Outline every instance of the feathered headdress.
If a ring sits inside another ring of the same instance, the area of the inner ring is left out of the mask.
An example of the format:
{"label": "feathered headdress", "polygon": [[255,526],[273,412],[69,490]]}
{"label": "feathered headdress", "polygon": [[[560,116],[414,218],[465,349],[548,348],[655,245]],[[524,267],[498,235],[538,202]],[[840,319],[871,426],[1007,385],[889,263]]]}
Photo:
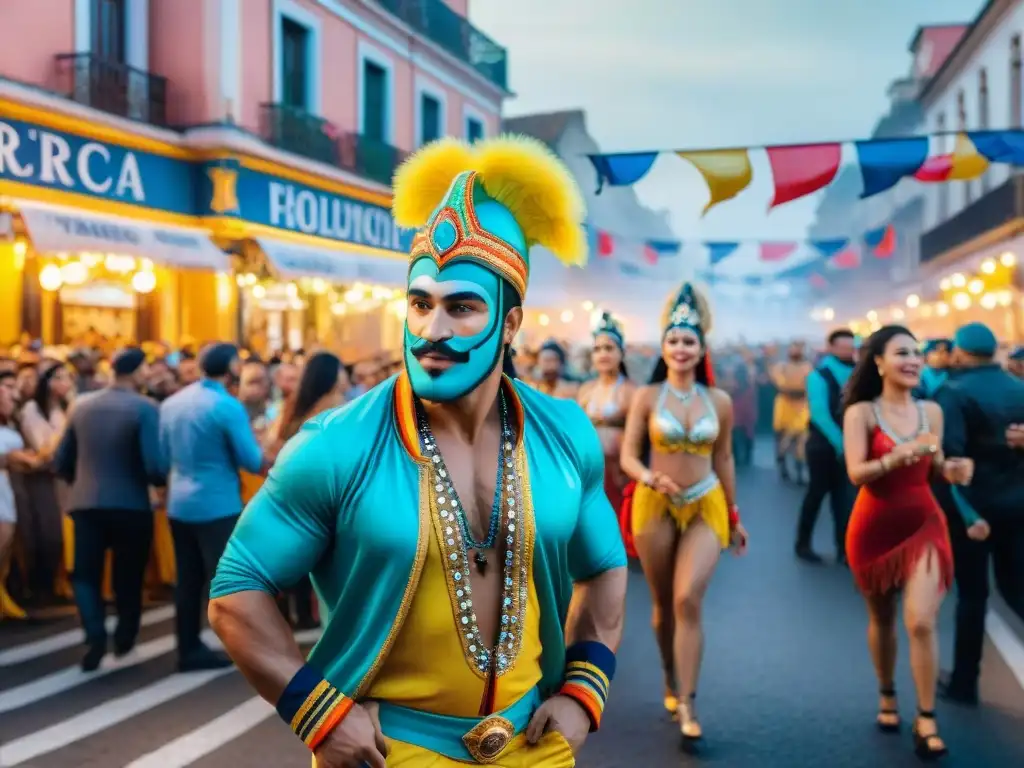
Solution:
{"label": "feathered headdress", "polygon": [[620,348],[623,349],[625,345],[624,340],[624,334],[620,323],[614,318],[612,314],[603,310],[593,330],[593,336],[596,337],[603,334],[612,337]]}
{"label": "feathered headdress", "polygon": [[449,137],[424,146],[397,169],[393,182],[393,217],[399,226],[421,229],[412,243],[411,261],[427,255],[441,265],[457,259],[473,259],[488,266],[510,282],[523,297],[528,280],[530,247],[539,243],[567,265],[584,265],[587,257],[587,240],[582,226],[586,210],[579,188],[565,165],[542,143],[526,136],[503,136],[470,144]]}
{"label": "feathered headdress", "polygon": [[704,296],[689,282],[685,282],[680,288],[667,302],[662,316],[663,333],[674,328],[686,328],[696,331],[702,339],[710,333],[712,326],[712,318],[709,305]]}

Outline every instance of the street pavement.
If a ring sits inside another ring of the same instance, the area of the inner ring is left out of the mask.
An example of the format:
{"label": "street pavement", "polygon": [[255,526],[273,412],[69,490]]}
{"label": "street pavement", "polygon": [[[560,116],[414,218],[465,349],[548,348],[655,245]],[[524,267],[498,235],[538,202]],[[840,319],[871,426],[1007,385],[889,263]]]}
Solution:
{"label": "street pavement", "polygon": [[[705,738],[697,755],[681,753],[677,729],[662,711],[660,666],[650,627],[650,600],[639,569],[631,569],[626,632],[603,730],[589,739],[579,760],[581,768],[640,768],[707,764],[723,768],[897,768],[915,765],[908,726],[898,735],[883,735],[874,728],[876,685],[865,642],[866,617],[847,570],[834,565],[808,566],[793,559],[791,547],[800,490],[783,486],[768,467],[757,466],[741,473],[739,499],[752,541],[747,558],[724,557],[707,596],[705,661],[698,700]],[[78,670],[81,636],[72,618],[38,625],[0,625],[0,765],[39,768],[309,768],[309,756],[265,702],[258,699],[236,671],[174,674],[173,609],[167,606],[150,609],[135,655],[87,676]],[[970,768],[1024,766],[1024,647],[1002,620],[992,618],[992,635],[1002,650],[987,646],[982,684],[984,707],[971,709],[939,704],[939,723],[952,753],[945,764]],[[915,707],[903,635],[898,678],[902,714],[908,723]],[[942,658],[950,658],[952,599],[942,616]],[[820,551],[829,555],[830,523],[824,510],[817,537]]]}

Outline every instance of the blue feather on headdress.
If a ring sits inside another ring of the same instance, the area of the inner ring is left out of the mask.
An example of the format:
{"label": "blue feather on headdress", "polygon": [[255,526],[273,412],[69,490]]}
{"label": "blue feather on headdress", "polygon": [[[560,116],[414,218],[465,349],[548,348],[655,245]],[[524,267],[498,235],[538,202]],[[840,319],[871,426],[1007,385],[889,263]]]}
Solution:
{"label": "blue feather on headdress", "polygon": [[602,334],[612,337],[620,348],[623,349],[625,345],[624,340],[624,334],[621,326],[611,313],[602,310],[600,317],[593,330],[593,336],[596,337]]}

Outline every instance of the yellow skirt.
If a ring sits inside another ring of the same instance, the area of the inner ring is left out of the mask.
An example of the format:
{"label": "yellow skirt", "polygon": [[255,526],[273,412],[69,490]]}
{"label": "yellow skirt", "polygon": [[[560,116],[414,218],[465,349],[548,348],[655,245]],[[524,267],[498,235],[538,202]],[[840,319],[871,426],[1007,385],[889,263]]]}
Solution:
{"label": "yellow skirt", "polygon": [[728,504],[721,484],[716,481],[708,491],[695,500],[682,504],[673,504],[669,497],[645,485],[637,484],[632,501],[632,529],[634,536],[640,535],[650,522],[668,514],[675,520],[680,530],[684,530],[697,519],[703,520],[718,537],[723,549],[729,548],[731,537]]}
{"label": "yellow skirt", "polygon": [[810,416],[808,403],[806,399],[795,399],[779,395],[775,397],[773,416],[773,428],[775,432],[793,435],[801,434],[808,429],[810,422]]}
{"label": "yellow skirt", "polygon": [[[521,734],[511,741],[495,762],[488,764],[497,768],[574,768],[576,762],[569,745],[561,734],[552,731],[545,734],[537,744],[532,746],[527,743],[525,734]],[[454,768],[475,764],[455,760],[414,745],[387,739],[389,751],[386,762],[388,768]],[[314,756],[312,765],[316,768],[317,764]]]}

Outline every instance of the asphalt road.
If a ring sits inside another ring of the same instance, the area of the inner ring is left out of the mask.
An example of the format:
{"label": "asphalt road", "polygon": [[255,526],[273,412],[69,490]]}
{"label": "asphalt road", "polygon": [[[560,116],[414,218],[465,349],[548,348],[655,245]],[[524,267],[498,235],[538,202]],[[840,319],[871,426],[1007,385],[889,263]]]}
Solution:
{"label": "asphalt road", "polygon": [[[908,731],[889,737],[875,731],[876,686],[865,644],[865,615],[847,570],[834,566],[811,567],[793,560],[790,547],[800,491],[782,486],[768,469],[755,468],[741,475],[740,500],[752,540],[748,558],[722,560],[706,604],[706,654],[699,701],[706,739],[699,755],[681,754],[676,728],[661,711],[660,671],[650,625],[650,601],[639,571],[631,573],[627,629],[604,728],[588,742],[578,762],[584,768],[639,768],[706,764],[728,768],[894,768],[915,765]],[[35,768],[292,768],[309,768],[308,754],[236,672],[174,674],[172,608],[152,608],[135,655],[88,677],[77,670],[81,637],[72,619],[37,625],[0,624],[0,766],[31,766]],[[1015,672],[991,645],[987,649],[982,689],[985,705],[976,710],[939,705],[940,726],[952,752],[945,764],[972,768],[1024,766],[1024,695],[1016,676],[1024,677],[1024,663],[1009,653]],[[913,716],[912,687],[905,653],[900,657],[898,682],[905,720]],[[942,657],[949,658],[952,599],[943,611]],[[827,552],[830,533],[824,513],[817,537],[821,552]]]}

